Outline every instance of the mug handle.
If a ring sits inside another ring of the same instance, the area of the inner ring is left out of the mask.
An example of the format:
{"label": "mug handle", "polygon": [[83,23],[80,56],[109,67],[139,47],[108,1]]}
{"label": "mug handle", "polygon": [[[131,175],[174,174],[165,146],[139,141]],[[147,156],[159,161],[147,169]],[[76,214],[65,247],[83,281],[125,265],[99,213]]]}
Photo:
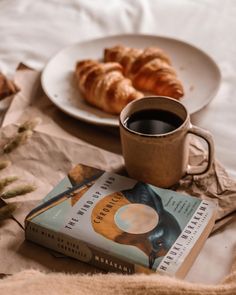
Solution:
{"label": "mug handle", "polygon": [[191,125],[188,131],[188,133],[190,133],[203,139],[207,142],[208,150],[208,162],[206,167],[198,166],[194,166],[188,165],[186,174],[191,175],[198,175],[203,174],[209,171],[213,163],[214,159],[214,155],[215,151],[214,147],[214,143],[212,135],[207,131],[195,126]]}

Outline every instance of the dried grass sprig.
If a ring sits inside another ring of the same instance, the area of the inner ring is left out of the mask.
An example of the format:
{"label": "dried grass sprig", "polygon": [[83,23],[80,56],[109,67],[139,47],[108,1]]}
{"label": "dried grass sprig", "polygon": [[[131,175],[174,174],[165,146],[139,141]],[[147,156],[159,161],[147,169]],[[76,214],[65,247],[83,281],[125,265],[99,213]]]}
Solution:
{"label": "dried grass sprig", "polygon": [[4,220],[5,219],[11,218],[13,213],[16,209],[17,208],[16,204],[12,203],[8,204],[7,204],[0,208],[0,221]]}
{"label": "dried grass sprig", "polygon": [[2,170],[6,168],[11,165],[11,162],[9,161],[1,161],[0,164],[0,170]]}
{"label": "dried grass sprig", "polygon": [[7,199],[22,195],[24,195],[33,191],[36,189],[36,186],[32,185],[20,185],[2,193],[0,197],[4,199]]}
{"label": "dried grass sprig", "polygon": [[12,183],[18,179],[18,177],[14,176],[8,176],[10,177],[6,177],[2,179],[0,179],[0,191],[1,191],[8,185]]}
{"label": "dried grass sprig", "polygon": [[26,131],[19,133],[14,137],[7,143],[4,145],[3,149],[3,153],[9,153],[15,149],[22,144],[26,143],[27,140],[31,137],[33,133],[32,130],[26,130]]}
{"label": "dried grass sprig", "polygon": [[37,117],[36,118],[29,120],[25,121],[24,123],[19,126],[18,131],[19,133],[29,130],[34,130],[37,125],[41,123],[42,119],[41,121],[41,118]]}

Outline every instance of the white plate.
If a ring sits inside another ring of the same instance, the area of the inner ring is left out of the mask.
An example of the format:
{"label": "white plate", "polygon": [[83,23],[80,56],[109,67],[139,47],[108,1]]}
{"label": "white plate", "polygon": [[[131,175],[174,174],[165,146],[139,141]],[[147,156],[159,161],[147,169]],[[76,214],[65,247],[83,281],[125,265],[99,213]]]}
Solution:
{"label": "white plate", "polygon": [[104,48],[120,44],[132,47],[143,48],[151,46],[157,46],[165,50],[172,60],[173,65],[177,72],[179,79],[183,82],[185,94],[181,101],[187,108],[191,114],[195,113],[208,104],[217,92],[220,82],[221,77],[219,69],[214,61],[207,54],[195,47],[184,42],[170,38],[145,35],[120,35],[102,38],[75,44],[62,50],[50,59],[44,70],[41,78],[43,89],[52,102],[64,112],[74,117],[90,123],[99,125],[118,126],[118,116],[110,115],[89,105],[83,100],[74,84],[73,75],[75,67],[76,61],[84,59],[102,59]]}

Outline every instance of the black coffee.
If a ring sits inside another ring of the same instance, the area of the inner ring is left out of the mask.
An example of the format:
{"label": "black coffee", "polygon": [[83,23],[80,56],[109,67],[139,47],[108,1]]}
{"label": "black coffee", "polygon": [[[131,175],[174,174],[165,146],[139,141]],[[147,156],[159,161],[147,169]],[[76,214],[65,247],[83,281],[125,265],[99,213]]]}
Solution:
{"label": "black coffee", "polygon": [[183,121],[180,117],[175,114],[168,111],[163,110],[159,110],[147,109],[149,110],[145,110],[139,111],[133,114],[125,121],[125,125],[131,130],[141,133],[146,134],[164,134],[172,131],[176,129],[180,126],[182,125]]}

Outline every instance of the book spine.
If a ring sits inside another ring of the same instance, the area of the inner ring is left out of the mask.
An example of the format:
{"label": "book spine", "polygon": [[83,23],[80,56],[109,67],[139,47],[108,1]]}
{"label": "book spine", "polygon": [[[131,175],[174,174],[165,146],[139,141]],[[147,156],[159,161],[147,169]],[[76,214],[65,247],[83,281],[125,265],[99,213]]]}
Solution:
{"label": "book spine", "polygon": [[131,274],[135,272],[135,265],[110,255],[95,247],[77,239],[50,229],[47,229],[39,225],[29,221],[26,225],[25,235],[26,239],[51,249],[61,253],[65,255],[90,264],[107,271],[116,272],[124,274]]}

